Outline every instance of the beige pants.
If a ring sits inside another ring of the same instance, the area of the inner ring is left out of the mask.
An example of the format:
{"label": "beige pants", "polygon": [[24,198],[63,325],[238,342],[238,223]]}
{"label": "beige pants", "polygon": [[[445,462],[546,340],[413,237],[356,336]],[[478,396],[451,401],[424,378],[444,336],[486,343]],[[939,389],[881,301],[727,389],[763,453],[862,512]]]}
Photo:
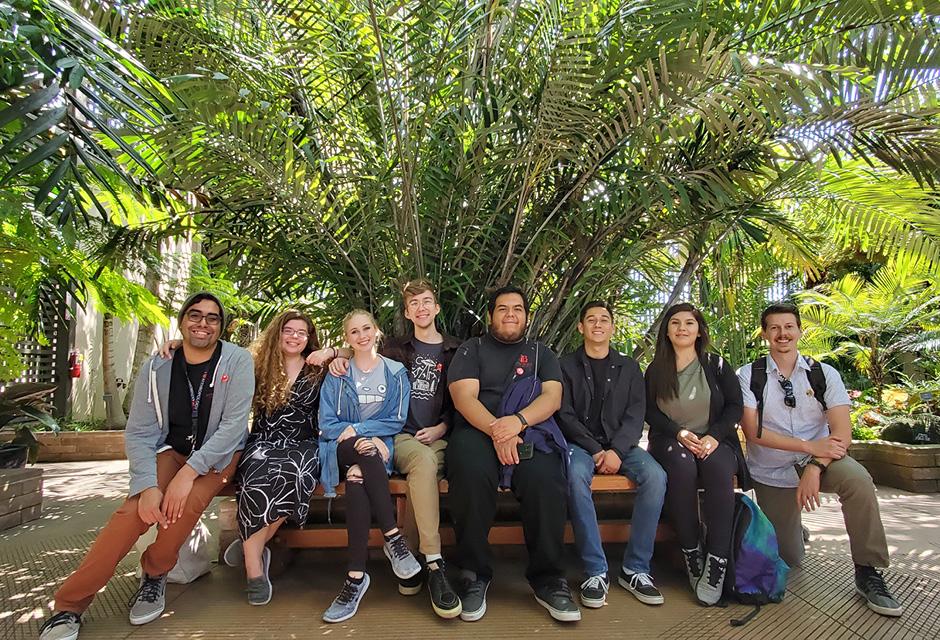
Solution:
{"label": "beige pants", "polygon": [[[873,481],[867,470],[851,457],[846,456],[840,460],[832,462],[821,477],[820,488],[821,492],[837,494],[841,504],[843,516],[850,543],[852,558],[855,564],[885,568],[889,565],[887,544]],[[780,488],[754,482],[758,503],[775,528],[781,558],[791,567],[800,566],[805,553],[801,525],[801,510],[796,500],[796,488]]]}
{"label": "beige pants", "polygon": [[444,454],[447,444],[446,440],[440,439],[427,446],[409,434],[401,433],[394,437],[394,464],[396,471],[406,476],[408,486],[406,498],[406,510],[404,527],[406,538],[413,544],[415,540],[419,541],[419,550],[424,556],[441,554],[441,540],[439,532],[440,510],[440,498],[438,484],[443,472]]}

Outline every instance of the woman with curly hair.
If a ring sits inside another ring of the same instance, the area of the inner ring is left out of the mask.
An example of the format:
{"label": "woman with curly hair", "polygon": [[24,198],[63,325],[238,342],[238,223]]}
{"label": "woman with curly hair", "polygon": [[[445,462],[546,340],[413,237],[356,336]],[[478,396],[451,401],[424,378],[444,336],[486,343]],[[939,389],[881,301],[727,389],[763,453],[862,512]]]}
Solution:
{"label": "woman with curly hair", "polygon": [[271,601],[272,589],[268,575],[270,552],[265,545],[288,518],[302,527],[308,515],[309,505],[320,470],[317,439],[318,433],[317,419],[323,370],[306,364],[305,357],[319,348],[315,325],[307,316],[297,310],[286,310],[272,320],[251,348],[255,363],[256,388],[253,402],[254,416],[252,428],[237,470],[237,517],[240,539],[226,550],[223,560],[232,566],[240,562],[238,547],[243,546],[249,604],[263,605]]}

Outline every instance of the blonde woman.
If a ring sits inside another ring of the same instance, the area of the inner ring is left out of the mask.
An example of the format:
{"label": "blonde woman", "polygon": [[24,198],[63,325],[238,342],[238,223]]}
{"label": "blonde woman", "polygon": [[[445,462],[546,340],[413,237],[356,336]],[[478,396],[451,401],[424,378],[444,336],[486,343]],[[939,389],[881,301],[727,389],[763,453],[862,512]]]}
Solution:
{"label": "blonde woman", "polygon": [[406,369],[401,363],[378,355],[377,342],[381,334],[373,315],[358,308],[346,316],[343,324],[345,339],[353,351],[348,370],[344,376],[326,376],[323,385],[320,408],[320,428],[321,482],[328,497],[334,496],[341,475],[346,479],[345,489],[349,558],[347,575],[341,590],[323,616],[323,621],[336,623],[353,617],[371,581],[366,571],[369,531],[373,515],[385,538],[384,550],[397,577],[402,580],[414,577],[421,569],[397,526],[388,485],[393,449],[393,437],[401,431],[407,419],[411,388]]}

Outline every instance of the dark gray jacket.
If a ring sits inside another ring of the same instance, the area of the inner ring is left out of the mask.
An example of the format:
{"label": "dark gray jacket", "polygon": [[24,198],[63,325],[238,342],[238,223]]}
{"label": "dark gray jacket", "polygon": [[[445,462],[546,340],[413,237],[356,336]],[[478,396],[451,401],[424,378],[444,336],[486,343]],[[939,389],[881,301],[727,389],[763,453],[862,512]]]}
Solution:
{"label": "dark gray jacket", "polygon": [[[248,422],[255,385],[253,360],[248,350],[222,340],[222,348],[218,363],[212,375],[213,398],[203,445],[189,456],[187,463],[200,475],[222,470],[230,463],[235,452],[243,448],[248,434]],[[157,486],[157,452],[164,448],[169,429],[168,416],[172,360],[153,356],[143,364],[134,387],[134,394],[125,431],[125,446],[130,472],[130,496],[136,495],[149,488]]]}
{"label": "dark gray jacket", "polygon": [[[603,403],[601,413],[601,424],[609,443],[608,448],[613,449],[623,459],[628,451],[637,445],[642,435],[646,405],[644,379],[640,368],[635,360],[611,348],[609,355],[608,375],[604,385]],[[583,346],[577,350],[562,357],[560,361],[563,377],[563,396],[562,405],[556,416],[559,425],[566,439],[594,455],[605,448],[588,429],[590,407],[595,388],[591,366]]]}

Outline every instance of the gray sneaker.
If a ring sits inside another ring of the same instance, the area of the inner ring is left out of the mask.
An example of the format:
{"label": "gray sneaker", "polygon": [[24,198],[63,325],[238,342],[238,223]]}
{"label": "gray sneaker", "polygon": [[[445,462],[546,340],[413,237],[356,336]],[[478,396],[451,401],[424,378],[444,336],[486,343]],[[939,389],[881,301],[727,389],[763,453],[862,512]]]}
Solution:
{"label": "gray sneaker", "polygon": [[394,574],[400,579],[407,579],[413,577],[421,572],[421,565],[408,548],[404,538],[401,534],[397,534],[390,540],[386,540],[383,546],[383,550],[386,556],[389,560]]}
{"label": "gray sneaker", "polygon": [[40,640],[77,640],[81,624],[81,618],[77,613],[64,611],[56,613],[45,621],[40,629],[39,634]]}
{"label": "gray sneaker", "polygon": [[695,592],[698,582],[702,575],[704,568],[705,552],[700,543],[696,548],[688,549],[682,549],[684,560],[691,589]]}
{"label": "gray sneaker", "polygon": [[475,573],[467,571],[462,573],[460,581],[459,594],[462,605],[462,610],[459,617],[465,621],[477,621],[485,615],[487,607],[486,596],[490,581],[486,579],[478,579]]}
{"label": "gray sneaker", "polygon": [[344,583],[340,593],[333,601],[330,606],[324,613],[322,617],[323,621],[330,623],[336,623],[344,621],[354,616],[362,599],[370,584],[370,579],[368,574],[364,574],[362,582],[358,584],[354,583],[347,577]]}
{"label": "gray sneaker", "polygon": [[265,605],[269,603],[272,597],[272,586],[269,577],[269,569],[271,558],[271,552],[266,546],[262,553],[263,574],[256,578],[252,578],[247,580],[246,590],[248,594],[248,598],[249,604],[259,606]]}
{"label": "gray sneaker", "polygon": [[859,594],[864,597],[869,608],[880,615],[895,617],[902,616],[903,608],[887,587],[883,577],[879,571],[873,567],[868,566],[856,565],[855,576],[856,589]]}
{"label": "gray sneaker", "polygon": [[244,565],[244,557],[243,542],[239,537],[226,548],[223,554],[223,562],[230,567],[239,567]]}
{"label": "gray sneaker", "polygon": [[146,624],[160,617],[165,608],[165,589],[167,578],[166,574],[159,576],[150,576],[145,573],[142,577],[139,589],[130,600],[129,622],[133,625],[141,625]]}
{"label": "gray sneaker", "polygon": [[696,597],[700,603],[706,606],[711,606],[716,604],[721,600],[726,573],[728,560],[725,558],[721,558],[709,553],[706,558],[704,570],[702,575],[696,586]]}

